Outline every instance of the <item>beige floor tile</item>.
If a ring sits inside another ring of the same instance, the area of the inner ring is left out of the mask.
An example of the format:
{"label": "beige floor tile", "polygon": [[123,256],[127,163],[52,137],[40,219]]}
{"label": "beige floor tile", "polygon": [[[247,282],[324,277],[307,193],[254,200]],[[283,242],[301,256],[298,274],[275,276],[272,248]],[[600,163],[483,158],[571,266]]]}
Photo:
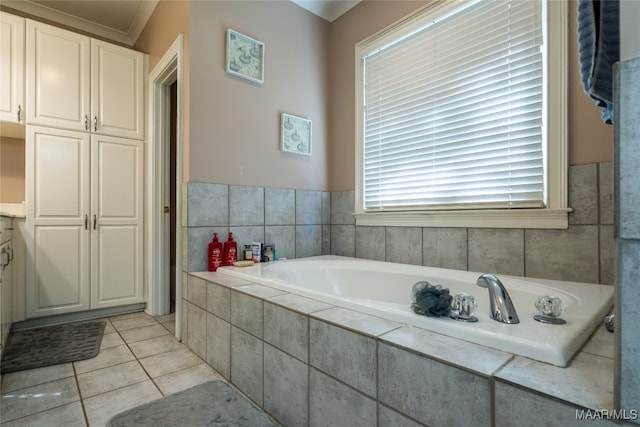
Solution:
{"label": "beige floor tile", "polygon": [[175,313],[171,313],[171,314],[159,316],[155,316],[153,317],[157,322],[162,323],[171,322],[175,322]]}
{"label": "beige floor tile", "polygon": [[103,426],[113,416],[128,409],[211,380],[224,380],[220,375],[184,345],[175,339],[175,315],[160,316],[155,319],[142,312],[108,318],[100,353],[94,358],[66,364],[7,374],[2,377],[2,397],[0,412],[1,424],[13,427],[46,426],[82,427],[91,426]]}
{"label": "beige floor tile", "polygon": [[8,392],[33,386],[69,377],[74,377],[73,367],[71,363],[62,364],[27,370],[10,373],[3,375],[2,384],[2,393]]}
{"label": "beige floor tile", "polygon": [[75,378],[66,378],[31,387],[17,390],[2,394],[0,405],[2,409],[0,416],[0,422],[6,422],[37,413],[46,410],[64,405],[79,400],[79,395],[76,383]]}
{"label": "beige floor tile", "polygon": [[154,379],[155,382],[165,396],[176,393],[206,382],[214,380],[225,380],[222,376],[205,363],[202,364],[159,377]]}
{"label": "beige floor tile", "polygon": [[86,427],[86,423],[81,403],[77,401],[68,404],[44,411],[25,417],[14,420],[6,423],[2,423],[2,427],[32,427],[55,426],[80,427]]}
{"label": "beige floor tile", "polygon": [[132,361],[121,364],[101,369],[78,375],[77,377],[81,395],[83,399],[89,397],[114,390],[140,382],[147,380],[149,378],[140,365],[138,361]]}
{"label": "beige floor tile", "polygon": [[99,354],[94,358],[77,362],[73,362],[76,370],[76,374],[85,373],[94,370],[127,362],[135,359],[134,356],[126,345],[119,346],[108,348],[101,350]]}
{"label": "beige floor tile", "polygon": [[140,362],[149,375],[154,378],[178,371],[184,369],[199,365],[203,362],[201,359],[185,347],[184,349],[176,350],[141,359]]}
{"label": "beige floor tile", "polygon": [[130,344],[130,348],[137,358],[143,358],[175,350],[186,348],[186,346],[178,341],[171,335],[163,335],[161,336],[141,341],[134,342]]}
{"label": "beige floor tile", "polygon": [[122,412],[132,408],[152,401],[163,397],[154,384],[149,380],[142,382],[89,398],[84,400],[84,405],[90,427],[104,427],[108,420],[112,417]]}
{"label": "beige floor tile", "polygon": [[105,328],[103,334],[105,335],[118,332],[115,329],[109,320],[107,323],[105,326]]}
{"label": "beige floor tile", "polygon": [[140,316],[138,317],[123,319],[112,320],[111,322],[115,329],[119,332],[125,331],[142,327],[156,325],[158,324],[152,317],[148,316]]}
{"label": "beige floor tile", "polygon": [[112,333],[103,335],[100,350],[120,345],[124,345],[125,343],[117,332]]}
{"label": "beige floor tile", "polygon": [[176,336],[175,335],[176,330],[175,323],[171,322],[165,322],[167,323],[162,323],[162,327],[163,326],[169,331],[172,336]]}
{"label": "beige floor tile", "polygon": [[126,343],[131,344],[131,343],[148,339],[164,335],[169,335],[168,330],[161,325],[157,323],[153,325],[119,332]]}

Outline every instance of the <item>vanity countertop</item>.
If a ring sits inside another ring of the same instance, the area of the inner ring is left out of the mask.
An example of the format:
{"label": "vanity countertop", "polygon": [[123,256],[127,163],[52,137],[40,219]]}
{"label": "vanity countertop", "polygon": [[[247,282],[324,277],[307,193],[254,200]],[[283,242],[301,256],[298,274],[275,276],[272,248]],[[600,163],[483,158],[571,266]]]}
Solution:
{"label": "vanity countertop", "polygon": [[0,203],[0,216],[10,217],[15,218],[24,218],[26,213],[25,206],[25,202],[21,203]]}

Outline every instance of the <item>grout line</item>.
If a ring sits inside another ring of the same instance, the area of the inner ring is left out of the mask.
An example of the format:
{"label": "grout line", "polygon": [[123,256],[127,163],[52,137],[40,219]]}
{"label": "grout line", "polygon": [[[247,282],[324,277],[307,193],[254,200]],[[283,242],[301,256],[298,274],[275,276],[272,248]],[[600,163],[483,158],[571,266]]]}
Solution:
{"label": "grout line", "polygon": [[[126,346],[133,356],[135,360],[148,378],[156,388],[159,391],[160,395],[164,397],[164,395],[162,391],[153,379],[142,363],[130,346],[125,340],[120,333],[120,331],[117,331]],[[151,316],[147,315],[150,318],[159,323],[158,321]],[[146,340],[136,341],[139,342]],[[139,329],[138,327],[133,329]],[[139,383],[134,383],[137,384]],[[122,388],[124,387],[119,387]]]}
{"label": "grout line", "polygon": [[[90,426],[89,422],[88,415],[84,402],[84,398],[81,391],[79,384],[78,375],[76,369],[75,363],[71,362],[72,365],[73,375],[76,385],[78,393],[79,400],[82,410],[85,421],[86,426]],[[111,324],[110,320],[106,319],[107,322],[113,327]],[[101,350],[100,348],[98,353],[98,355]]]}
{"label": "grout line", "polygon": [[[64,379],[72,378],[75,383],[78,400],[81,406],[86,427],[90,425],[85,401],[102,395],[144,382],[150,380],[159,392],[162,397],[166,396],[156,382],[156,379],[173,374],[200,366],[200,364],[179,369],[173,372],[158,376],[155,380],[145,368],[140,361],[141,360],[132,350],[130,344],[123,339],[121,332],[116,329],[109,318],[104,318],[113,329],[113,333],[117,333],[122,341],[124,346],[131,352],[133,359],[107,366],[104,366],[81,373],[78,372],[75,365],[76,362],[71,362],[72,371],[72,375],[43,383],[43,384]],[[146,375],[145,379],[90,396],[83,396],[79,382],[79,376],[108,368],[112,368],[135,361]],[[20,417],[16,418],[16,420],[31,416],[75,403],[75,401],[37,411],[25,414]],[[191,353],[198,357],[202,364],[209,366],[203,359],[196,354],[183,343],[180,344]],[[230,384],[228,380],[216,370],[212,368],[214,372],[228,384]],[[145,357],[150,357],[168,353],[175,350],[169,350]],[[146,315],[158,324],[162,324],[152,316]],[[143,328],[146,326],[142,326],[137,328],[127,329],[127,331]],[[160,337],[153,337],[145,340],[135,342],[137,343]],[[26,387],[22,387],[15,390],[19,390]],[[41,385],[37,384],[29,387]]]}

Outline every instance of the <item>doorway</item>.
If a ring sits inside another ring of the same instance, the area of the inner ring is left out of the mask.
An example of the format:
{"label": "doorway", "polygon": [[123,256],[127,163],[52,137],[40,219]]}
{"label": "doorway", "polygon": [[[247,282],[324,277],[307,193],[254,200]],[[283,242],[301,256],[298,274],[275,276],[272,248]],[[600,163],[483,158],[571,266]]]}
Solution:
{"label": "doorway", "polygon": [[181,340],[182,261],[182,219],[180,206],[182,183],[183,117],[183,35],[179,36],[150,74],[149,81],[150,100],[149,105],[150,131],[147,155],[147,214],[148,222],[146,243],[147,251],[147,269],[148,297],[147,312],[154,316],[167,314],[175,312],[176,326],[176,337]]}
{"label": "doorway", "polygon": [[177,95],[178,83],[177,81],[170,85],[169,130],[169,143],[167,160],[168,162],[166,182],[169,184],[169,196],[168,200],[169,206],[169,256],[167,262],[170,266],[169,283],[169,313],[174,313],[176,304],[176,248],[177,243],[176,238],[177,221],[176,223],[176,212],[179,206],[177,202],[176,195],[177,178],[176,173],[176,163],[177,159],[176,154],[177,132]]}

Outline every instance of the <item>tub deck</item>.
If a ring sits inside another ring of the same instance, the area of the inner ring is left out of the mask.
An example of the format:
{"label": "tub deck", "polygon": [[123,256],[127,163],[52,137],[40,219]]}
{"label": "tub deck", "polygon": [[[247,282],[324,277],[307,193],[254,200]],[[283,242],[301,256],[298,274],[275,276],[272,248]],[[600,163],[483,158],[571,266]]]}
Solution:
{"label": "tub deck", "polygon": [[[306,426],[330,421],[337,425],[369,425],[444,426],[473,424],[479,426],[543,425],[559,427],[576,424],[576,411],[613,410],[613,336],[600,327],[587,343],[564,368],[526,358],[386,319],[332,305],[272,287],[220,273],[189,273],[183,301],[183,340],[215,369],[284,425]],[[617,425],[604,420],[602,426]]]}
{"label": "tub deck", "polygon": [[[507,276],[499,276],[512,298],[520,319],[520,324],[507,325],[489,318],[488,290],[475,286],[476,279],[481,273],[390,263],[335,256],[320,256],[265,264],[260,263],[250,267],[227,267],[219,269],[220,273],[290,292],[337,306],[372,315],[536,360],[564,367],[608,314],[613,304],[614,289],[610,286]],[[411,286],[422,279],[449,288],[452,295],[462,292],[474,295],[478,304],[477,323],[458,322],[447,317],[428,317],[415,314],[411,309]],[[568,322],[563,325],[551,325],[532,320],[536,312],[534,305],[538,295],[552,294],[561,298],[566,308],[562,317]]]}

